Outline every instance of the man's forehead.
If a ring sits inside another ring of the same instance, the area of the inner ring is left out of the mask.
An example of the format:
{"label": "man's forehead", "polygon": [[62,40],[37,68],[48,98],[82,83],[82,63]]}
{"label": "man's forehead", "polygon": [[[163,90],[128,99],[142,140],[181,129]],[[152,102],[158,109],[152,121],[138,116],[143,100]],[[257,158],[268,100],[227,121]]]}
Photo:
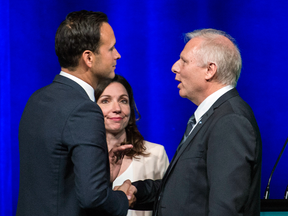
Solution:
{"label": "man's forehead", "polygon": [[185,48],[189,50],[190,50],[198,48],[201,43],[202,43],[204,39],[203,39],[199,37],[197,37],[190,39],[186,44],[184,50]]}
{"label": "man's forehead", "polygon": [[187,42],[185,46],[180,55],[180,57],[184,57],[184,58],[189,56],[192,55],[195,50],[198,49],[199,46],[203,40],[204,39],[198,38],[193,38]]}
{"label": "man's forehead", "polygon": [[111,26],[107,23],[104,22],[101,26],[100,31],[101,38],[103,36],[111,33],[111,31],[113,31]]}
{"label": "man's forehead", "polygon": [[109,23],[104,22],[101,27],[100,32],[100,40],[105,43],[106,42],[107,44],[107,42],[112,44],[113,46],[116,42],[116,38],[115,40],[114,32],[112,28]]}

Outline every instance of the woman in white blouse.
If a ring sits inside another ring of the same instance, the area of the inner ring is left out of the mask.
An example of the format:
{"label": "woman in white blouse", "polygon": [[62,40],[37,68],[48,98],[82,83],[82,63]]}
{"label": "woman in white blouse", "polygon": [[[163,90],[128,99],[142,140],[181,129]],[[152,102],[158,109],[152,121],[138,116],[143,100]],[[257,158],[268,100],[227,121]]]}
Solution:
{"label": "woman in white blouse", "polygon": [[[112,149],[115,146],[126,144],[133,144],[133,149],[124,157],[120,171],[117,177],[113,183],[113,187],[120,185],[127,179],[131,179],[131,182],[139,180],[150,179],[161,179],[163,176],[165,171],[169,164],[169,161],[167,155],[163,146],[146,141],[137,129],[135,111],[140,116],[134,101],[132,89],[126,79],[119,75],[116,75],[114,79],[107,79],[103,80],[99,83],[95,92],[95,99],[102,110],[104,117],[108,150]],[[148,216],[152,215],[152,211],[139,211],[129,210],[127,216]]]}

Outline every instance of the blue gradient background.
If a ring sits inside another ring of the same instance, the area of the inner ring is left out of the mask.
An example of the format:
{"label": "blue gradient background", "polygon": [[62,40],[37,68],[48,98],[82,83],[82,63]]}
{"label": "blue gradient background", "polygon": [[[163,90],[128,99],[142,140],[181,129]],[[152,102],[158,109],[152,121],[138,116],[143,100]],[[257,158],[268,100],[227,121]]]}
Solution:
{"label": "blue gradient background", "polygon": [[[187,120],[197,107],[190,102],[180,97],[171,67],[178,58],[184,46],[183,34],[192,30],[202,28],[215,28],[225,31],[233,36],[238,43],[243,59],[243,69],[237,88],[240,94],[250,105],[254,111],[263,138],[262,197],[274,164],[288,135],[288,103],[287,74],[288,24],[288,1],[256,0],[184,0],[178,0],[114,1],[110,0],[100,1],[53,0],[49,1],[36,0],[0,0],[0,92],[1,98],[0,105],[0,215],[5,216],[15,215],[17,203],[19,175],[18,126],[25,105],[30,95],[36,90],[52,82],[55,75],[61,71],[54,50],[54,37],[58,26],[69,12],[82,9],[105,12],[109,18],[109,22],[114,30],[117,41],[116,47],[122,56],[118,62],[116,72],[126,77],[134,89],[135,99],[142,118],[139,122],[139,128],[145,139],[154,142],[164,145],[171,160],[185,129]],[[282,199],[288,182],[287,161],[288,153],[284,152],[283,156],[274,174],[271,184],[271,199]]]}

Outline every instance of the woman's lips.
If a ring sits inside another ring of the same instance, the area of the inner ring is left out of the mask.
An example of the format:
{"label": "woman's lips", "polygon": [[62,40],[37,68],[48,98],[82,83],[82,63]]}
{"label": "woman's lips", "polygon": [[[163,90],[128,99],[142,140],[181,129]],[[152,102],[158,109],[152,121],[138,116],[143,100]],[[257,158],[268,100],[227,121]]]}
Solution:
{"label": "woman's lips", "polygon": [[111,117],[113,118],[108,118],[114,121],[120,121],[124,118],[120,117]]}

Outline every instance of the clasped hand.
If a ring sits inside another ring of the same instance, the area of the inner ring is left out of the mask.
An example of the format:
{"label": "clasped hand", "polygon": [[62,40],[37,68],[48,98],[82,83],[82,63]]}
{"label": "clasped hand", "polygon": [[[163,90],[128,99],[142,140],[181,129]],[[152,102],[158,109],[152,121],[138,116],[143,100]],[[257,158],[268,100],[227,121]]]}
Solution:
{"label": "clasped hand", "polygon": [[123,191],[126,195],[129,203],[129,207],[133,207],[134,203],[136,202],[136,198],[135,195],[137,192],[137,188],[133,185],[132,185],[130,180],[126,180],[121,186],[115,186],[113,190],[118,190]]}

